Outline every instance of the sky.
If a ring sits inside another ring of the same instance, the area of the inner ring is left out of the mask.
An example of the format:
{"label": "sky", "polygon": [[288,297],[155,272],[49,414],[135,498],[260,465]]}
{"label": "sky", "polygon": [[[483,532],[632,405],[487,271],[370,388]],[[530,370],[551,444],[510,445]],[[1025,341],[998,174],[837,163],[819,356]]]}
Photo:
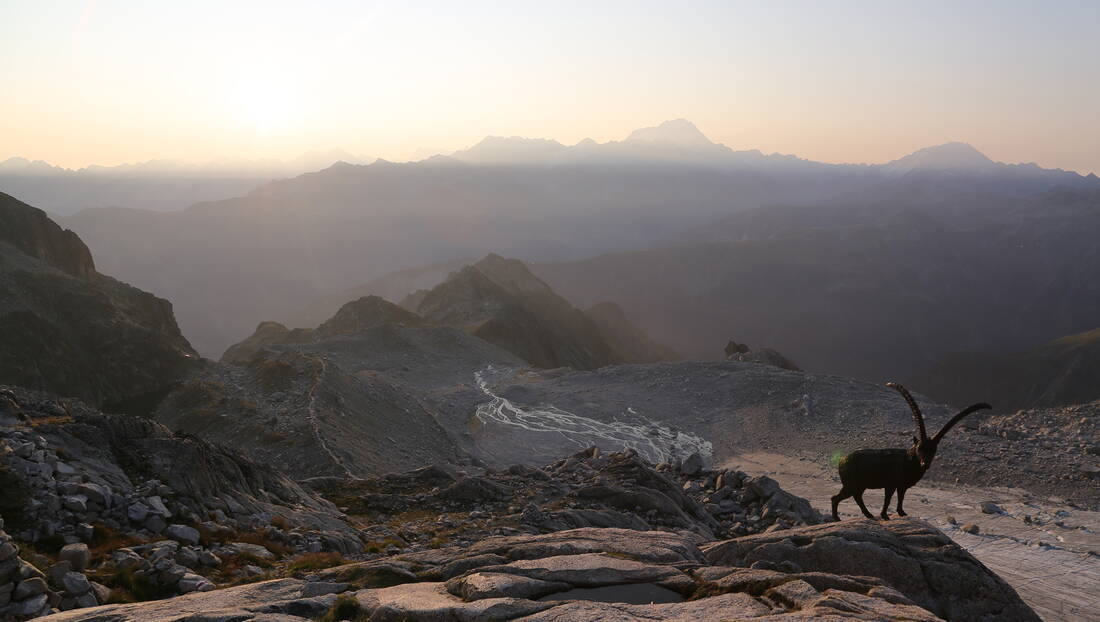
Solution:
{"label": "sky", "polygon": [[633,129],[687,117],[712,139],[732,147],[793,154],[825,162],[885,162],[932,144],[967,141],[995,160],[1100,173],[1100,1],[851,1],[699,2],[593,1],[300,2],[0,0],[0,160],[16,155],[72,168],[165,158],[202,162],[243,158],[293,158],[307,151],[340,148],[359,155],[404,160],[468,147],[487,135],[553,138],[569,145],[589,136],[599,142],[622,139]]}

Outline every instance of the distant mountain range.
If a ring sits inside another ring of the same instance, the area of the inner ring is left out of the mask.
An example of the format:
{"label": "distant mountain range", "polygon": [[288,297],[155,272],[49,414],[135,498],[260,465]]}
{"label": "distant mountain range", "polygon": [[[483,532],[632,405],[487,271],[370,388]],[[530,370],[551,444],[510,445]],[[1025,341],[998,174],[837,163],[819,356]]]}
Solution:
{"label": "distant mountain range", "polygon": [[[946,175],[948,183],[958,183],[953,177],[960,173],[967,178],[963,185],[973,187],[978,176],[988,183],[1022,185],[1021,192],[1054,185],[1100,184],[1095,175],[1084,176],[1057,169],[1043,169],[1034,164],[1007,164],[994,162],[966,143],[952,143],[926,148],[886,164],[829,164],[776,153],[765,154],[756,149],[738,150],[710,141],[694,124],[682,118],[635,130],[622,140],[598,143],[589,138],[569,147],[554,140],[489,136],[472,147],[447,155],[432,156],[422,162],[437,165],[458,162],[482,166],[589,167],[644,167],[655,166],[760,173],[793,173],[830,178],[853,175],[887,179],[916,173]],[[166,211],[183,209],[195,203],[243,195],[264,182],[321,170],[338,163],[364,165],[375,160],[338,149],[308,152],[292,160],[229,160],[199,164],[173,160],[158,160],[114,166],[94,165],[75,170],[17,157],[0,162],[0,189],[58,215],[69,215],[86,208],[117,207]]]}
{"label": "distant mountain range", "polygon": [[[110,273],[174,301],[180,325],[201,354],[216,356],[249,333],[261,320],[275,319],[296,327],[304,307],[327,296],[324,312],[313,313],[305,327],[327,318],[340,304],[370,292],[331,298],[344,291],[409,268],[497,253],[527,261],[576,261],[608,253],[642,251],[764,235],[761,230],[739,233],[747,218],[772,222],[777,231],[803,228],[804,223],[839,218],[854,226],[893,209],[950,218],[953,228],[995,221],[997,211],[1041,204],[1045,194],[1100,189],[1100,179],[1030,166],[992,163],[971,148],[953,144],[922,151],[887,165],[823,165],[787,156],[735,150],[711,142],[686,120],[639,130],[621,141],[599,144],[589,140],[568,148],[552,141],[489,139],[469,150],[414,163],[375,162],[366,166],[341,162],[317,172],[271,181],[235,198],[201,203],[180,211],[88,209],[63,221],[80,234]],[[770,339],[757,340],[752,346],[773,346],[811,370],[815,358]],[[663,341],[689,357],[703,350],[697,342],[662,337]],[[808,208],[798,213],[772,209],[785,206]],[[616,296],[582,299],[587,306]],[[627,315],[640,318],[625,304]]]}
{"label": "distant mountain range", "polygon": [[309,152],[289,161],[271,159],[255,160],[230,160],[200,164],[174,160],[157,160],[113,166],[94,165],[78,169],[67,169],[39,160],[32,161],[16,156],[0,162],[0,188],[54,214],[68,215],[87,208],[108,207],[136,208],[162,211],[183,209],[197,202],[220,199],[245,193],[270,180],[294,176],[324,168],[340,161],[359,164],[370,163],[374,158],[357,157],[340,149]]}

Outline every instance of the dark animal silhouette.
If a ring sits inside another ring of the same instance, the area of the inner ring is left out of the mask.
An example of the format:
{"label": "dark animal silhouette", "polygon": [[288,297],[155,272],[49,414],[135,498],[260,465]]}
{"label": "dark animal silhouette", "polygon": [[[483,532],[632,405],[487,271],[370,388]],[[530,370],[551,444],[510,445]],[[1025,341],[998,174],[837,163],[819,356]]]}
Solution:
{"label": "dark animal silhouette", "polygon": [[905,491],[919,481],[931,465],[939,443],[947,432],[963,418],[976,411],[991,408],[990,404],[982,403],[973,404],[957,414],[945,424],[934,437],[929,438],[926,433],[923,417],[917,403],[903,386],[890,382],[885,385],[894,388],[904,397],[910,408],[917,426],[919,438],[913,438],[913,445],[908,449],[863,449],[850,453],[840,460],[838,467],[842,485],[840,492],[832,498],[832,515],[835,520],[839,520],[837,512],[838,504],[849,497],[853,497],[866,518],[875,518],[864,505],[863,494],[866,489],[885,489],[885,498],[880,517],[888,521],[888,509],[892,497],[896,490],[898,496],[897,511],[898,516],[906,516],[903,506]]}
{"label": "dark animal silhouette", "polygon": [[739,344],[731,338],[724,349],[727,360],[736,354],[747,353],[751,349],[745,344]]}

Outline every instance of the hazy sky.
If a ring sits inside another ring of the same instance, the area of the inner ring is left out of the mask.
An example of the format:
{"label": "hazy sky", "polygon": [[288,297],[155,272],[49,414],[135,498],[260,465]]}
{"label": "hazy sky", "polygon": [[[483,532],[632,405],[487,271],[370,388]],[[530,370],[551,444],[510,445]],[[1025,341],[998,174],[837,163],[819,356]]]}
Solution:
{"label": "hazy sky", "polygon": [[18,155],[71,167],[161,158],[195,160],[296,156],[307,150],[334,148],[397,160],[466,147],[488,134],[554,138],[563,141],[622,139],[630,130],[673,118],[689,118],[713,139],[735,148],[758,148],[827,161],[881,162],[929,145],[955,140],[970,142],[996,160],[1100,172],[1100,1],[782,2],[447,1],[443,2],[105,2],[0,0],[0,159]]}

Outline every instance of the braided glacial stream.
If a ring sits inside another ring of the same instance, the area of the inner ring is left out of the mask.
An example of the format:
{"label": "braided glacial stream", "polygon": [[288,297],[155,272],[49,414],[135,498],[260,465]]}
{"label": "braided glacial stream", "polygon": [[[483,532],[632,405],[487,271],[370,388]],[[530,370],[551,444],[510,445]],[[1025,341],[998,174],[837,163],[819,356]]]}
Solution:
{"label": "braided glacial stream", "polygon": [[633,449],[646,460],[657,463],[686,457],[696,452],[705,458],[712,454],[712,444],[698,436],[670,428],[648,420],[628,409],[639,420],[632,422],[618,421],[604,422],[572,413],[550,405],[528,408],[524,408],[494,393],[490,386],[491,378],[500,375],[503,370],[489,366],[475,373],[476,384],[491,400],[477,405],[475,416],[482,422],[518,427],[530,432],[560,435],[581,448],[597,445],[606,450]]}

